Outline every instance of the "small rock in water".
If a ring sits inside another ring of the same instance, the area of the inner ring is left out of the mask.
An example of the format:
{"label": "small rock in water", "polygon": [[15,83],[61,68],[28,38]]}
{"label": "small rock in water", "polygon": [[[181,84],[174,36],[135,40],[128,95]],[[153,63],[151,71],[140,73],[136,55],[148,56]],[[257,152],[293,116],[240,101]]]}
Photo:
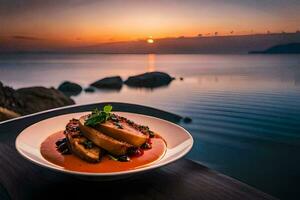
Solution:
{"label": "small rock in water", "polygon": [[91,84],[91,86],[101,89],[111,89],[120,90],[122,88],[123,82],[122,78],[119,76],[115,76],[111,77],[107,77],[99,80]]}
{"label": "small rock in water", "polygon": [[129,77],[124,83],[130,87],[137,87],[154,88],[163,86],[167,86],[174,78],[169,75],[169,74],[162,72],[150,72],[142,74],[141,74],[134,76]]}
{"label": "small rock in water", "polygon": [[192,121],[193,120],[189,117],[185,117],[183,120],[184,123],[191,123]]}
{"label": "small rock in water", "polygon": [[82,90],[82,87],[78,84],[73,82],[67,81],[66,81],[59,85],[58,90],[62,92],[68,96],[74,96],[80,94]]}
{"label": "small rock in water", "polygon": [[87,93],[91,93],[95,92],[95,88],[93,87],[88,87],[83,90]]}

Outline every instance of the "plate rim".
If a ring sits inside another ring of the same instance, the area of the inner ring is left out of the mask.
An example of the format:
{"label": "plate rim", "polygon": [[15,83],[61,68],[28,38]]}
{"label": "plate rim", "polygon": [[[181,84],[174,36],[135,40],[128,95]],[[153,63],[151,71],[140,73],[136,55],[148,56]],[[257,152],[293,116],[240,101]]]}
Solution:
{"label": "plate rim", "polygon": [[165,162],[159,163],[154,163],[152,166],[151,163],[147,166],[135,169],[128,170],[116,172],[107,172],[103,173],[95,172],[83,172],[70,170],[62,168],[55,167],[55,166],[59,166],[50,162],[44,158],[42,159],[54,165],[43,163],[31,158],[30,156],[26,155],[20,147],[20,138],[22,134],[25,130],[38,123],[54,118],[61,116],[73,114],[85,113],[89,111],[84,111],[82,112],[72,112],[58,115],[41,120],[34,123],[22,130],[18,135],[15,140],[15,147],[18,153],[24,158],[32,163],[42,167],[62,173],[84,176],[95,177],[103,177],[101,176],[109,177],[116,176],[133,174],[146,171],[152,170],[167,165],[180,159],[184,156],[192,149],[194,142],[194,140],[192,136],[186,129],[179,125],[169,121],[163,119],[148,115],[130,112],[117,111],[115,112],[122,113],[127,113],[142,116],[144,116],[167,123],[180,129],[189,137],[188,140],[190,141],[190,145],[177,156]]}

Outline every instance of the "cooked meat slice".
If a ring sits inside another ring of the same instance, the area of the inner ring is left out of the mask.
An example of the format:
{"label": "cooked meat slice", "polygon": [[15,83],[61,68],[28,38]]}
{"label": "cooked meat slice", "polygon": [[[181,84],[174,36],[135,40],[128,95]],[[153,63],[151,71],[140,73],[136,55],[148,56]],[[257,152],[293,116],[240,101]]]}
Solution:
{"label": "cooked meat slice", "polygon": [[127,153],[128,149],[132,148],[133,146],[125,142],[117,140],[109,136],[104,134],[100,131],[88,126],[86,126],[84,125],[86,118],[86,116],[84,116],[79,119],[79,127],[84,136],[93,142],[93,143],[109,152],[110,153],[117,156],[124,155]]}
{"label": "cooked meat slice", "polygon": [[101,149],[95,145],[93,145],[91,141],[90,141],[86,138],[80,133],[79,124],[79,120],[73,119],[69,121],[69,122],[66,126],[65,134],[67,141],[68,146],[70,151],[75,155],[86,161],[91,162],[99,162],[101,157]]}
{"label": "cooked meat slice", "polygon": [[118,140],[124,141],[137,147],[139,147],[143,144],[145,143],[148,138],[148,136],[143,134],[137,130],[128,125],[127,123],[123,122],[114,122],[110,120],[109,120],[104,123],[102,123],[96,126],[95,128],[100,131],[109,136]]}
{"label": "cooked meat slice", "polygon": [[124,141],[135,146],[135,147],[139,147],[146,142],[149,137],[149,135],[147,132],[143,131],[142,127],[145,127],[136,124],[132,121],[127,119],[128,118],[121,117],[115,114],[112,114],[109,119],[105,122],[97,125],[95,128],[100,131],[109,136],[118,140]]}
{"label": "cooked meat slice", "polygon": [[66,134],[66,137],[68,142],[69,148],[70,148],[72,153],[84,160],[88,162],[92,162],[95,163],[100,161],[101,155],[101,149],[98,147],[94,145],[92,145],[91,141],[84,137],[77,137],[73,138],[70,134]]}

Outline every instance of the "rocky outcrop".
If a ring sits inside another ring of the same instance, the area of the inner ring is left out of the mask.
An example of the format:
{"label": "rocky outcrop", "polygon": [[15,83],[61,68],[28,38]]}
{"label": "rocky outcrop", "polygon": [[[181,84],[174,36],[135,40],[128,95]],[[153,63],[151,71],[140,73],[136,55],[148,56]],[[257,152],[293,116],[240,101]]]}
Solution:
{"label": "rocky outcrop", "polygon": [[172,78],[169,74],[162,72],[150,72],[130,77],[123,83],[131,87],[137,87],[154,88],[168,85],[174,78]]}
{"label": "rocky outcrop", "polygon": [[101,89],[121,89],[123,84],[123,81],[121,77],[119,76],[114,76],[112,77],[107,77],[99,80],[91,84],[91,86]]}
{"label": "rocky outcrop", "polygon": [[22,102],[21,112],[19,113],[23,114],[32,113],[40,111],[54,108],[73,104],[75,103],[74,101],[59,91],[53,88],[37,87],[28,87],[30,88],[26,88],[18,89],[16,92]]}
{"label": "rocky outcrop", "polygon": [[78,84],[73,82],[67,81],[63,82],[58,88],[58,90],[62,92],[68,96],[75,96],[81,93],[82,89],[82,87]]}
{"label": "rocky outcrop", "polygon": [[19,98],[16,92],[13,88],[5,86],[0,82],[0,106],[9,110],[14,110],[16,113],[17,108],[22,106],[22,102],[20,102],[18,98]]}
{"label": "rocky outcrop", "polygon": [[300,54],[300,43],[291,43],[287,44],[282,44],[273,46],[265,50],[261,51],[251,51],[248,53],[253,54]]}
{"label": "rocky outcrop", "polygon": [[73,104],[75,103],[72,99],[68,97],[61,92],[53,88],[37,87],[22,88],[17,90],[15,90],[12,88],[5,86],[0,82],[0,106],[4,109],[1,115],[6,116],[8,115],[13,117],[15,112],[16,115],[24,115],[54,108]]}

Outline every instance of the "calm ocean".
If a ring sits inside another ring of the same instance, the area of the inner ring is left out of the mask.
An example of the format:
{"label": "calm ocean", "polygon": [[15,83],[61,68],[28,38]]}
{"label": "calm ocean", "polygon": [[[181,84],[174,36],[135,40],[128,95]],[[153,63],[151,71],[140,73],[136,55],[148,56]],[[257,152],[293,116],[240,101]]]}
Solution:
{"label": "calm ocean", "polygon": [[94,81],[107,76],[120,75],[125,79],[129,76],[149,71],[164,71],[176,77],[184,77],[183,82],[177,79],[167,87],[159,88],[152,90],[132,89],[125,86],[119,91],[98,91],[94,93],[82,93],[73,99],[79,104],[103,101],[118,101],[142,104],[162,109],[193,118],[192,124],[181,124],[191,132],[195,140],[194,147],[187,157],[244,182],[282,199],[292,199],[300,194],[299,188],[300,172],[300,56],[294,55],[99,55],[95,54],[59,55],[45,55],[0,55],[0,81],[15,88],[40,85],[57,87],[63,80],[69,80],[87,86]]}

